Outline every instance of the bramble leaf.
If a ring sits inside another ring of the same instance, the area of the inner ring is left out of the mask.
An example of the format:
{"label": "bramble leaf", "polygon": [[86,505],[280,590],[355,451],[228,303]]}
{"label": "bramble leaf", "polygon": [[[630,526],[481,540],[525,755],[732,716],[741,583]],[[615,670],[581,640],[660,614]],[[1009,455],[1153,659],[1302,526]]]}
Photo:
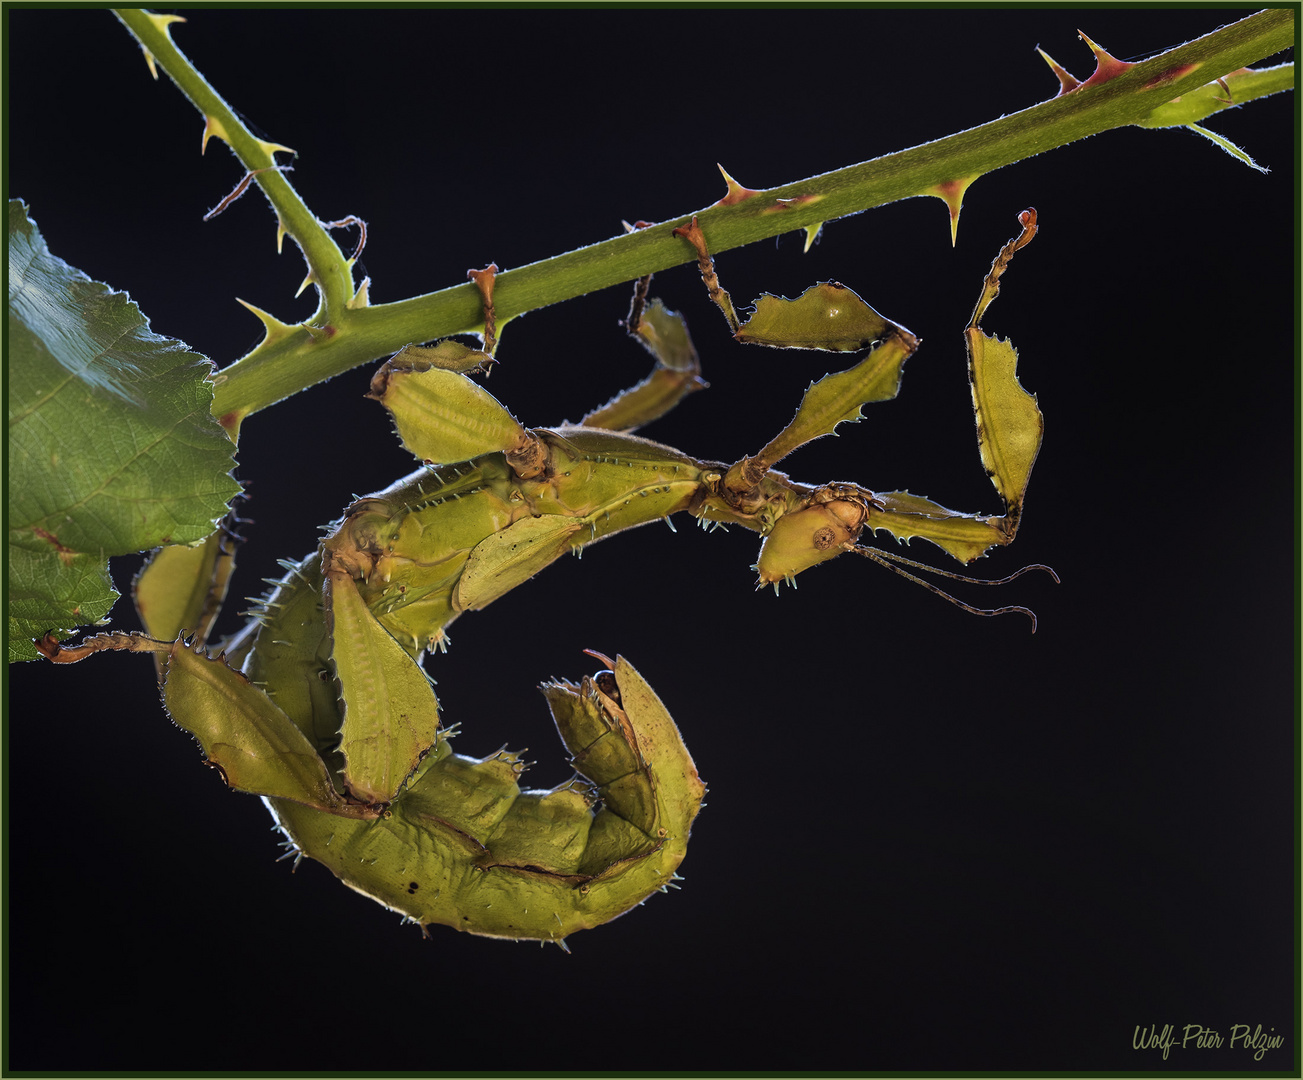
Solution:
{"label": "bramble leaf", "polygon": [[155,334],[130,298],[98,283],[51,254],[21,200],[9,203],[9,483],[7,552],[9,559],[9,661],[37,658],[30,640],[52,630],[61,636],[104,617],[117,597],[107,573],[107,558],[170,543],[192,543],[211,533],[239,486],[231,476],[232,444],[211,414],[211,364],[179,342]]}

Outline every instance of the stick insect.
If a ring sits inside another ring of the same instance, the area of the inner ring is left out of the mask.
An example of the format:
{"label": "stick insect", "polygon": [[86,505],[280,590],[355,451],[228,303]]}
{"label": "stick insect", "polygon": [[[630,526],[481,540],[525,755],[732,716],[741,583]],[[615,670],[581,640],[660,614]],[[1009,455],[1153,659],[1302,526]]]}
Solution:
{"label": "stick insect", "polygon": [[[774,468],[798,448],[861,416],[862,405],[893,399],[919,339],[836,281],[815,285],[794,301],[764,295],[744,322],[720,284],[697,220],[674,233],[695,250],[707,289],[739,342],[866,354],[853,366],[811,385],[791,422],[758,452],[731,463],[699,459],[633,434],[700,385],[699,364],[684,322],[638,284],[627,327],[656,358],[651,376],[572,426],[529,429],[470,377],[493,359],[492,269],[472,273],[485,299],[484,349],[451,342],[403,349],[380,368],[370,387],[421,467],[392,486],[352,504],[317,550],[288,570],[244,629],[212,655],[205,647],[233,565],[233,537],[221,531],[199,549],[164,548],[138,580],[135,596],[147,634],[101,634],[69,649],[48,636],[39,647],[52,660],[72,663],[101,650],[150,651],[158,661],[165,706],[231,788],[263,797],[295,858],[318,859],[346,884],[422,926],[440,924],[486,936],[553,941],[611,920],[673,884],[706,788],[667,708],[627,660],[594,653],[602,669],[577,683],[551,680],[541,687],[577,776],[547,792],[521,789],[521,757],[505,751],[477,760],[453,753],[422,658],[440,648],[454,619],[498,600],[564,555],[627,529],[687,512],[706,528],[734,524],[761,534],[757,585],[775,587],[843,554],[854,553],[919,581],[908,569],[931,568],[867,543],[876,534],[929,540],[964,564],[1014,539],[1044,426],[1035,399],[1018,384],[1013,346],[986,335],[979,325],[1014,254],[1036,234],[1036,211],[1026,210],[1019,233],[996,257],[964,334],[981,460],[1006,508],[1000,516],[959,513],[905,491],[881,493],[851,483],[803,484]],[[163,601],[191,581],[192,602],[179,611]],[[1034,614],[1019,605],[981,610],[946,596],[970,612]]]}

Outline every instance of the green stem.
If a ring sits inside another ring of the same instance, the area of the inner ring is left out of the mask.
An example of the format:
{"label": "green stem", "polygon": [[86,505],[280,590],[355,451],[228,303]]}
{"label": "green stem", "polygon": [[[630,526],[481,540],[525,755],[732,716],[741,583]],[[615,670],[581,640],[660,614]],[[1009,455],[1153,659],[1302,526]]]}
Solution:
{"label": "green stem", "polygon": [[[957,198],[976,177],[1042,152],[1119,126],[1188,124],[1226,107],[1219,87],[1173,111],[1170,102],[1293,45],[1294,15],[1291,9],[1266,10],[1126,69],[1098,85],[1088,85],[999,120],[921,146],[752,195],[729,206],[711,206],[696,213],[711,250],[719,252],[909,197],[928,195]],[[480,329],[483,318],[478,290],[468,283],[391,304],[351,308],[327,285],[323,308],[308,324],[296,327],[273,324],[261,345],[220,373],[212,411],[234,432],[243,418],[309,386],[413,343]],[[691,246],[671,233],[694,215],[685,216],[504,273],[497,278],[494,299],[499,323],[519,314],[695,260]],[[252,169],[265,159],[267,145],[248,135],[224,103],[172,45],[156,18],[138,13],[119,14],[204,114],[220,116],[242,161]],[[262,173],[257,179],[314,268],[331,267],[337,281],[344,258],[280,173]],[[1233,101],[1237,104],[1294,86],[1292,64],[1235,78]]]}

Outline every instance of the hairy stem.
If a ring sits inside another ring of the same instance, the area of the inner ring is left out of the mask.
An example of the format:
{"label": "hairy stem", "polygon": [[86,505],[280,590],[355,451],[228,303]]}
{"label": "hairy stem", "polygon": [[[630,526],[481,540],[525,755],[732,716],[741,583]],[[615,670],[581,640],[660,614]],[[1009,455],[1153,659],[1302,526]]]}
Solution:
{"label": "hairy stem", "polygon": [[[1114,127],[1187,125],[1230,106],[1221,90],[1195,92],[1293,44],[1294,15],[1291,9],[1264,10],[1191,42],[1028,109],[929,143],[695,212],[711,250],[719,252],[909,197],[931,195],[956,199],[977,176]],[[220,374],[212,410],[234,435],[243,418],[316,383],[417,342],[479,330],[482,322],[481,295],[470,282],[387,305],[348,307],[353,285],[346,259],[282,174],[269,171],[255,177],[286,228],[303,250],[323,300],[308,323],[291,327],[270,321],[266,340]],[[500,274],[496,280],[494,297],[498,321],[694,260],[695,251],[671,232],[695,216],[688,215]],[[206,117],[217,117],[229,143],[250,170],[271,165],[270,145],[254,138],[168,38],[166,20],[140,12],[124,11],[118,15]],[[1233,105],[1293,87],[1293,65],[1233,76]]]}

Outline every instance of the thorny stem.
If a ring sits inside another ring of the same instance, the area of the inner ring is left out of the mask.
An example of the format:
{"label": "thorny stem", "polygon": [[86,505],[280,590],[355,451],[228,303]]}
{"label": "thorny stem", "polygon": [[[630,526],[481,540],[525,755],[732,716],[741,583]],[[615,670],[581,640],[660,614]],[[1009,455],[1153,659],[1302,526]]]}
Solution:
{"label": "thorny stem", "polygon": [[[1194,95],[1199,88],[1293,45],[1293,9],[1267,9],[1124,70],[1117,76],[946,138],[695,212],[715,254],[905,198],[931,194],[941,185],[963,182],[1045,151],[1119,126],[1189,124],[1228,107],[1221,92]],[[348,307],[354,289],[348,261],[281,172],[269,170],[255,177],[286,229],[303,250],[322,298],[317,312],[307,323],[292,327],[275,324],[258,348],[220,372],[212,410],[234,435],[243,418],[312,385],[413,343],[479,330],[483,321],[481,295],[470,282],[387,305]],[[517,315],[694,260],[694,249],[671,233],[694,217],[689,214],[498,275],[493,298],[499,325]],[[201,112],[218,123],[247,170],[272,166],[271,145],[255,138],[171,42],[164,21],[135,9],[117,14]],[[1294,86],[1292,63],[1233,77],[1235,105]],[[1167,104],[1186,94],[1178,111]]]}
{"label": "thorny stem", "polygon": [[276,211],[282,228],[301,247],[318,290],[320,304],[310,323],[323,324],[343,310],[354,295],[350,265],[326,229],[309,210],[277,165],[274,151],[289,149],[255,137],[218,93],[175,46],[168,33],[169,17],[152,15],[142,9],[115,9],[116,15],[205,118],[208,133],[224,140],[249,171]]}

